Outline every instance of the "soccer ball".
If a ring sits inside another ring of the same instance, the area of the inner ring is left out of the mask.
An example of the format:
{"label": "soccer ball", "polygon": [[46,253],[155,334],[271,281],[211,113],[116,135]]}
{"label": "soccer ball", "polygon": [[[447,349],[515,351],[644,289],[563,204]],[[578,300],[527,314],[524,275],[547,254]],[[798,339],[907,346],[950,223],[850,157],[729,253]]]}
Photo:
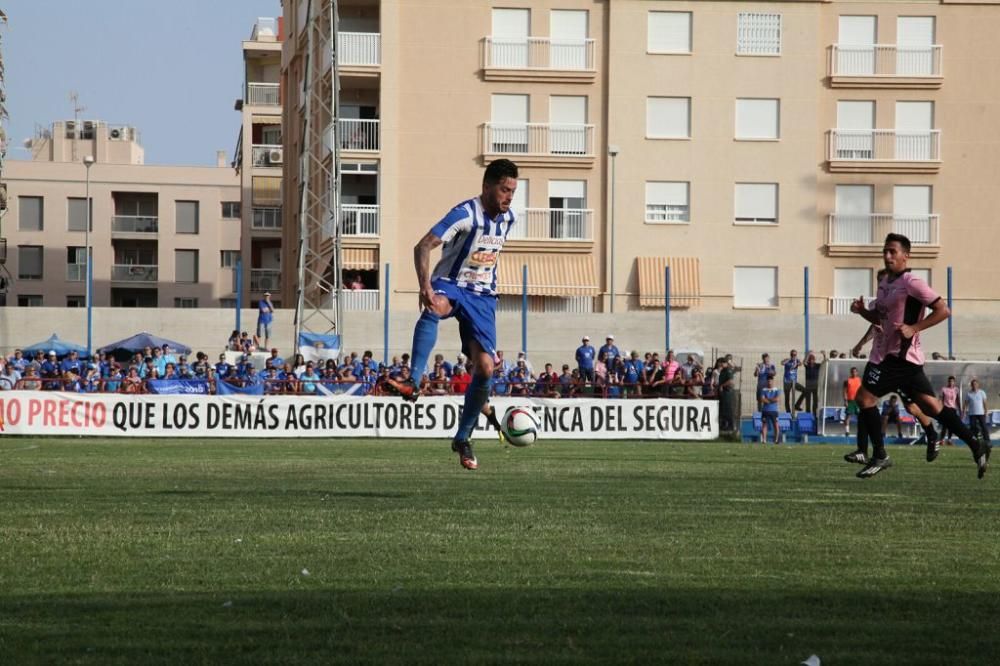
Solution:
{"label": "soccer ball", "polygon": [[537,440],[540,424],[534,414],[530,409],[515,406],[508,409],[505,413],[501,422],[502,431],[505,438],[510,444],[519,447],[529,446]]}

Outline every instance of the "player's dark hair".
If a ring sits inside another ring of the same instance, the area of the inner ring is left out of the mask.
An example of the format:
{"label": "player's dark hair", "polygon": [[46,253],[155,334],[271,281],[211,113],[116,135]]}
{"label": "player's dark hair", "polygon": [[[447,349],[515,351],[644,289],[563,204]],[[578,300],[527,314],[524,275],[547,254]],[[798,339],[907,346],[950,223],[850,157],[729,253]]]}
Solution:
{"label": "player's dark hair", "polygon": [[494,185],[506,178],[518,179],[518,168],[516,164],[510,160],[506,159],[499,159],[491,162],[486,168],[483,178],[483,185]]}
{"label": "player's dark hair", "polygon": [[911,244],[909,239],[905,235],[894,233],[890,233],[885,237],[884,245],[887,245],[892,242],[897,242],[905,252],[909,253],[911,250]]}

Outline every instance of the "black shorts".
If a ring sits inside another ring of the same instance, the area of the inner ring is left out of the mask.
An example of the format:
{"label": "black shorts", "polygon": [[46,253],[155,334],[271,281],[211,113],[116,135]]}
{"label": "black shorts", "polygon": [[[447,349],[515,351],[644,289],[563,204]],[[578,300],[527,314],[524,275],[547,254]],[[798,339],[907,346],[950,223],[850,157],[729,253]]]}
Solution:
{"label": "black shorts", "polygon": [[868,363],[865,368],[862,379],[862,384],[867,391],[878,397],[894,392],[898,394],[904,404],[911,403],[918,394],[934,396],[935,392],[923,370],[923,366],[904,361],[894,356],[888,356],[879,364]]}

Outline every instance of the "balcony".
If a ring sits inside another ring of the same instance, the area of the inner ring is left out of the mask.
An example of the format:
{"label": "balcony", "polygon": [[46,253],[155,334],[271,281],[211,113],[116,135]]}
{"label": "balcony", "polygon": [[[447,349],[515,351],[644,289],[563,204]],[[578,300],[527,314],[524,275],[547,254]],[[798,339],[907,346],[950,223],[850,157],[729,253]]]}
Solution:
{"label": "balcony", "polygon": [[281,273],[280,269],[272,269],[252,268],[250,272],[250,291],[261,293],[266,291],[271,292],[275,292],[279,290],[281,286]]}
{"label": "balcony", "polygon": [[935,214],[919,215],[873,214],[840,214],[834,213],[828,217],[828,252],[830,256],[880,256],[885,236],[890,233],[901,233],[911,240],[911,255],[915,257],[936,257],[940,249],[940,231],[939,216]]}
{"label": "balcony", "polygon": [[278,19],[271,17],[259,17],[252,28],[251,41],[260,41],[273,42],[277,40],[279,31]]}
{"label": "balcony", "polygon": [[116,215],[112,217],[112,224],[111,229],[113,234],[158,234],[158,217],[154,216],[126,215]]}
{"label": "balcony", "polygon": [[131,282],[154,283],[158,281],[158,265],[126,264],[113,264],[112,267],[111,277],[112,281],[125,282]]}
{"label": "balcony", "polygon": [[489,36],[482,40],[482,63],[485,80],[494,81],[587,82],[593,82],[596,77],[594,39],[572,40],[532,37],[517,39],[508,39]]}
{"label": "balcony", "polygon": [[517,213],[517,221],[508,234],[508,240],[576,241],[593,242],[593,211],[582,209],[529,208]]}
{"label": "balcony", "polygon": [[829,172],[866,173],[937,173],[940,169],[940,130],[857,130],[833,129],[828,132],[827,156]]}
{"label": "balcony", "polygon": [[501,157],[515,158],[519,165],[536,166],[591,167],[594,160],[594,148],[595,126],[580,124],[497,123],[490,122],[483,125],[482,148],[484,160],[488,161]]}
{"label": "balcony", "polygon": [[380,292],[376,289],[350,290],[345,289],[339,293],[342,295],[342,306],[345,311],[377,311],[381,308],[379,304]]}
{"label": "balcony", "polygon": [[380,231],[380,214],[378,205],[341,204],[342,235],[354,237],[369,237],[378,238]]}
{"label": "balcony", "polygon": [[379,119],[339,119],[340,142],[341,150],[346,151],[368,153],[379,152]]}
{"label": "balcony", "polygon": [[276,83],[266,83],[253,82],[247,83],[246,98],[246,104],[254,106],[280,106],[281,102],[280,97],[280,84]]}
{"label": "balcony", "polygon": [[[857,297],[835,297],[829,298],[829,314],[836,315],[848,315],[852,314],[850,310],[851,305]],[[874,301],[874,297],[866,296],[864,301],[868,307]]]}
{"label": "balcony", "polygon": [[831,88],[870,88],[931,89],[940,88],[943,82],[942,69],[942,49],[941,45],[917,46],[883,45],[847,45],[833,44],[829,50],[828,70]]}
{"label": "balcony", "polygon": [[283,160],[283,152],[282,145],[278,144],[254,144],[252,147],[252,163],[254,167],[268,167],[281,168]]}
{"label": "balcony", "polygon": [[282,226],[282,207],[276,207],[253,206],[252,210],[251,229],[255,231],[280,231]]}
{"label": "balcony", "polygon": [[381,33],[347,32],[340,32],[338,36],[339,54],[339,67],[378,67],[381,63],[380,55],[381,49]]}

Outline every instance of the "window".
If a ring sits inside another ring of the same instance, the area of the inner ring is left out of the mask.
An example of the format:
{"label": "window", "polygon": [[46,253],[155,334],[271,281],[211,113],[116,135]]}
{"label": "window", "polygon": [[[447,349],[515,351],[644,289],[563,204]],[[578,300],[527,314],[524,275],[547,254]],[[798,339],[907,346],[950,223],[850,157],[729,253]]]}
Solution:
{"label": "window", "polygon": [[198,210],[199,206],[198,202],[192,201],[176,201],[176,233],[196,234],[199,233],[199,223]]}
{"label": "window", "polygon": [[737,55],[781,55],[781,15],[772,13],[740,12],[738,16],[737,27]]}
{"label": "window", "polygon": [[832,233],[833,244],[855,244],[867,245],[882,241],[875,238],[873,213],[874,201],[874,187],[870,185],[836,185],[835,192],[835,211]]}
{"label": "window", "polygon": [[896,101],[895,137],[895,160],[930,160],[937,159],[937,152],[932,132],[934,121],[934,103],[929,101]]}
{"label": "window", "polygon": [[198,283],[198,250],[175,250],[175,281],[179,283]]}
{"label": "window", "polygon": [[855,160],[870,160],[874,158],[874,135],[875,101],[838,100],[837,105],[837,124],[834,159]]}
{"label": "window", "polygon": [[[872,270],[867,268],[834,268],[834,297],[838,299],[853,300],[861,296],[869,298],[873,296],[872,289]],[[834,312],[834,314],[846,314],[846,312]],[[849,303],[845,303],[847,309],[849,313]]]}
{"label": "window", "polygon": [[86,303],[85,296],[81,295],[71,295],[66,297],[66,307],[73,308],[78,308],[85,307]]}
{"label": "window", "polygon": [[911,268],[910,271],[914,276],[924,281],[930,286],[931,284],[931,269],[927,268]]}
{"label": "window", "polygon": [[528,144],[528,116],[529,96],[525,95],[493,94],[491,98],[491,111],[492,139],[491,152],[498,153],[527,153],[529,149]]}
{"label": "window", "polygon": [[575,70],[588,69],[587,45],[589,16],[587,10],[550,10],[550,42],[549,67],[554,69]]}
{"label": "window", "polygon": [[674,182],[652,181],[646,183],[646,204],[645,223],[651,223],[690,222],[689,194],[689,182]]}
{"label": "window", "polygon": [[778,275],[778,267],[734,267],[733,280],[734,308],[755,308],[778,307],[777,281]]}
{"label": "window", "polygon": [[933,222],[931,213],[932,199],[932,191],[931,186],[919,185],[894,185],[893,190],[893,232],[905,235],[915,244],[937,244],[937,231]]}
{"label": "window", "polygon": [[43,276],[43,246],[18,246],[18,278],[24,280],[40,280]]}
{"label": "window", "polygon": [[774,183],[736,183],[735,188],[735,223],[740,224],[776,224],[778,220],[778,185]]}
{"label": "window", "polygon": [[222,298],[219,302],[219,307],[226,309],[235,309],[237,302],[235,298]]}
{"label": "window", "polygon": [[18,295],[18,307],[42,307],[43,303],[42,295]]}
{"label": "window", "polygon": [[237,201],[224,201],[221,203],[222,209],[222,217],[226,219],[237,219],[241,217],[241,204]]}
{"label": "window", "polygon": [[19,231],[43,231],[43,197],[21,196],[18,197],[19,209]]}
{"label": "window", "polygon": [[927,76],[936,74],[933,44],[935,40],[935,17],[929,16],[899,16],[897,22],[896,76]]}
{"label": "window", "polygon": [[240,250],[221,250],[221,261],[220,266],[223,268],[235,268],[236,264],[240,257]]}
{"label": "window", "polygon": [[86,278],[86,247],[80,246],[72,246],[67,248],[67,281],[84,281]]}
{"label": "window", "polygon": [[493,67],[508,68],[525,68],[529,66],[529,55],[530,9],[521,9],[493,8],[492,13],[492,26],[490,63]]}
{"label": "window", "polygon": [[[85,198],[67,198],[67,219],[68,221],[67,230],[83,232],[87,231],[87,203]],[[93,224],[92,201],[91,202],[90,230],[93,231]]]}
{"label": "window", "polygon": [[587,98],[583,96],[551,96],[550,101],[550,145],[549,149],[552,154],[575,155],[582,155],[587,153]]}
{"label": "window", "polygon": [[837,48],[836,71],[838,75],[870,76],[876,73],[875,64],[875,58],[877,39],[877,18],[873,16],[859,16],[841,15],[839,19],[839,27]]}
{"label": "window", "polygon": [[668,54],[675,53],[690,53],[692,42],[691,34],[692,16],[691,12],[674,12],[650,11],[647,16],[647,52],[652,53]]}
{"label": "window", "polygon": [[666,138],[670,139],[687,138],[691,137],[690,122],[690,97],[649,97],[647,103],[646,138]]}
{"label": "window", "polygon": [[582,180],[549,180],[549,230],[548,238],[559,240],[564,239],[590,239],[590,234],[586,227],[586,182]]}
{"label": "window", "polygon": [[743,140],[766,140],[779,138],[779,111],[780,103],[778,99],[736,99],[736,123],[735,138]]}
{"label": "window", "polygon": [[198,308],[198,298],[194,297],[174,297],[174,308]]}

